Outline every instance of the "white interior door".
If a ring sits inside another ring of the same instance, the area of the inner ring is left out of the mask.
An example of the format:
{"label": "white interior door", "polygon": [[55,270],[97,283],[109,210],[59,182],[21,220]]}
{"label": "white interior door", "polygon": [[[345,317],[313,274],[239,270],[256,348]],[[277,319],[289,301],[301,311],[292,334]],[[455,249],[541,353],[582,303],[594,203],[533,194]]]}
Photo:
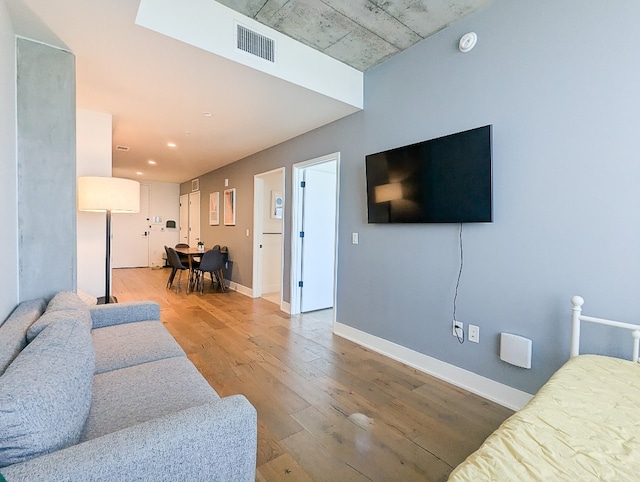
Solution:
{"label": "white interior door", "polygon": [[188,215],[189,223],[189,232],[187,245],[188,243],[190,247],[196,247],[198,242],[200,241],[200,191],[197,191],[189,193],[189,211]]}
{"label": "white interior door", "polygon": [[179,243],[184,243],[189,244],[189,194],[185,194],[180,196],[179,225]]}
{"label": "white interior door", "polygon": [[149,209],[149,193],[150,189],[148,185],[140,184],[140,191],[141,198],[140,203],[140,212],[132,214],[112,214],[112,246],[111,250],[112,254],[112,268],[138,267],[149,267],[149,238],[150,234]]}
{"label": "white interior door", "polygon": [[336,217],[336,191],[337,187],[336,170],[337,164],[335,160],[304,168],[304,183],[302,205],[302,229],[303,235],[301,239],[301,291],[300,306],[301,312],[306,312],[333,307],[335,271]]}

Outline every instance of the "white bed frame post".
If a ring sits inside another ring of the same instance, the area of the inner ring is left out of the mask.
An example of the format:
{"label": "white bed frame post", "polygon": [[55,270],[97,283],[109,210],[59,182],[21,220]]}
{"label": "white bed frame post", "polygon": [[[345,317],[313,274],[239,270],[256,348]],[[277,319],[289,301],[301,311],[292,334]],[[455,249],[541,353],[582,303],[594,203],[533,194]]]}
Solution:
{"label": "white bed frame post", "polygon": [[640,325],[633,324],[598,318],[586,316],[582,316],[582,306],[585,300],[579,296],[575,296],[570,299],[573,306],[572,311],[572,325],[571,344],[570,357],[572,358],[579,355],[580,337],[580,325],[581,321],[596,323],[630,330],[633,340],[633,355],[632,360],[638,363],[640,354]]}
{"label": "white bed frame post", "polygon": [[571,298],[571,302],[573,306],[572,311],[572,325],[571,344],[570,357],[572,358],[579,355],[580,339],[580,317],[582,310],[582,306],[584,303],[584,299],[579,296],[575,296]]}

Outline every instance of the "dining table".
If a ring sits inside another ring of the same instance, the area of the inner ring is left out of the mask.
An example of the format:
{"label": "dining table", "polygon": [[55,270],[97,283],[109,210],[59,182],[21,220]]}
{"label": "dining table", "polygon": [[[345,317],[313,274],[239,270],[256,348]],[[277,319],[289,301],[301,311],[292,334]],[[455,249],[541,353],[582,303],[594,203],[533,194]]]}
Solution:
{"label": "dining table", "polygon": [[175,250],[178,254],[187,257],[190,270],[193,270],[193,258],[201,258],[205,251],[196,247],[192,248],[182,247],[176,247]]}

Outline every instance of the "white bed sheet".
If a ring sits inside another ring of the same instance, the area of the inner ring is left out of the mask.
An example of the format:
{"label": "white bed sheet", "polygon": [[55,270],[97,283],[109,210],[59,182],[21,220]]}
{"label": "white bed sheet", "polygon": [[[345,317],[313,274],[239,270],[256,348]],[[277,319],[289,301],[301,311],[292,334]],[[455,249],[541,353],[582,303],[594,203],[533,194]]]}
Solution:
{"label": "white bed sheet", "polygon": [[542,387],[537,395],[521,410],[509,418],[485,441],[483,445],[451,473],[449,481],[501,481],[587,481],[591,480],[614,481],[629,481],[640,480],[640,365],[631,361],[595,355],[583,355],[571,359]]}

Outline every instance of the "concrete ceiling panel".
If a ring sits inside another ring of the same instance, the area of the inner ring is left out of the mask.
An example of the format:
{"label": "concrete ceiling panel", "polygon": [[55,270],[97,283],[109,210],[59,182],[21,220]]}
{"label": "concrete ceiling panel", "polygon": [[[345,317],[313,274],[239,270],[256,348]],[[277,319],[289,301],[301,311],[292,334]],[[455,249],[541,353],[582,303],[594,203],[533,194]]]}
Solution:
{"label": "concrete ceiling panel", "polygon": [[258,13],[265,3],[267,3],[266,0],[218,0],[219,3],[228,7],[248,17],[255,18]]}
{"label": "concrete ceiling panel", "polygon": [[492,0],[217,0],[221,3],[272,28],[355,68],[364,71],[387,59],[394,54],[406,49],[423,39],[441,30],[457,19],[489,4]]}
{"label": "concrete ceiling panel", "polygon": [[438,32],[456,20],[472,12],[489,4],[492,0],[450,0],[446,1],[440,0],[369,0],[374,4],[388,13],[422,37],[426,38]]}
{"label": "concrete ceiling panel", "polygon": [[[358,25],[383,39],[397,48],[396,52],[406,49],[423,39],[411,29],[381,8],[367,0],[323,0],[325,3],[352,20]],[[351,48],[355,49],[358,45],[352,45]],[[368,41],[363,36],[362,41]]]}
{"label": "concrete ceiling panel", "polygon": [[[291,0],[267,0],[263,2],[263,6],[258,13],[254,18],[258,21],[263,23],[266,25],[270,25],[272,17],[278,14],[279,10],[289,3],[296,3],[295,1],[291,2]],[[285,31],[280,33],[286,33]]]}
{"label": "concrete ceiling panel", "polygon": [[[373,34],[367,30],[360,28],[354,30],[323,51],[328,55],[349,65],[359,70],[367,70],[370,66],[376,65],[401,51],[380,37]],[[363,49],[361,45],[366,45],[367,47]]]}
{"label": "concrete ceiling panel", "polygon": [[257,20],[268,22],[267,25],[296,39],[301,39],[310,46],[323,51],[354,30],[358,26],[350,19],[324,3],[316,0],[299,0],[288,2],[266,21],[260,13]]}

